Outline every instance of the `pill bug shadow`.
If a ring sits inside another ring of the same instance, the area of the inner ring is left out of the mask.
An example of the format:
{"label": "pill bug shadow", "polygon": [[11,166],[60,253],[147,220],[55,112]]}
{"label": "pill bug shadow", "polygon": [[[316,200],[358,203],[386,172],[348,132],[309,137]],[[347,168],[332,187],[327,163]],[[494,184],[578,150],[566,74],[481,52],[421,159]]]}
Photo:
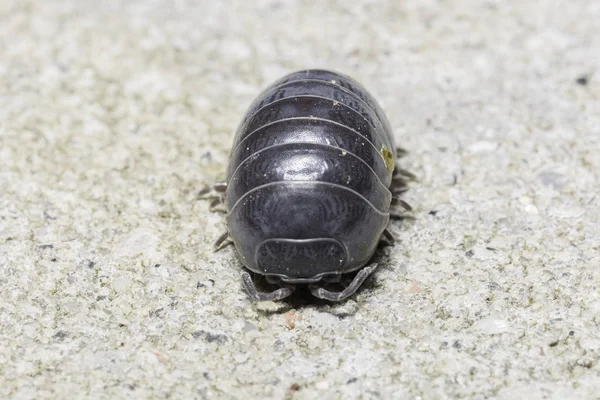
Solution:
{"label": "pill bug shadow", "polygon": [[390,220],[403,219],[411,207],[399,197],[408,189],[407,182],[415,177],[396,163],[405,151],[397,148],[388,121],[378,103],[358,82],[344,75],[324,70],[308,70],[289,74],[266,88],[250,106],[236,133],[225,180],[201,192],[199,196],[212,200],[210,210],[226,212],[227,230],[215,243],[216,250],[229,243],[234,244],[237,256],[247,271],[242,273],[243,284],[252,300],[282,300],[297,292],[293,299],[303,299],[308,289],[311,296],[326,301],[341,301],[353,295],[376,269],[378,264],[377,250],[381,244],[391,246],[396,241],[387,229]]}

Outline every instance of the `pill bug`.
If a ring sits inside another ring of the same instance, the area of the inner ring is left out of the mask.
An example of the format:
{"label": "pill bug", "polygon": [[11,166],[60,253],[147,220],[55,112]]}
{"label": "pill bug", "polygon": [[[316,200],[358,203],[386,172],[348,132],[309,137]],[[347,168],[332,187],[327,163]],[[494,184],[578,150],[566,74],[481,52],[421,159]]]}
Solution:
{"label": "pill bug", "polygon": [[[396,157],[402,150],[396,148],[388,121],[375,99],[357,82],[348,76],[325,70],[306,70],[287,75],[266,88],[250,106],[236,133],[227,171],[227,180],[214,185],[213,190],[220,193],[212,205],[224,203],[227,215],[227,230],[214,245],[219,248],[228,238],[234,244],[240,260],[248,270],[266,277],[268,282],[280,286],[272,292],[258,292],[248,271],[242,273],[243,283],[249,295],[255,300],[280,300],[290,295],[298,284],[307,284],[313,296],[337,302],[353,294],[375,269],[377,264],[367,265],[380,241],[391,243],[393,239],[387,230],[393,200],[408,209],[408,205],[396,196],[406,190],[406,179],[410,174],[396,166]],[[327,290],[321,283],[338,282],[342,274],[358,271],[351,283],[340,292]]]}

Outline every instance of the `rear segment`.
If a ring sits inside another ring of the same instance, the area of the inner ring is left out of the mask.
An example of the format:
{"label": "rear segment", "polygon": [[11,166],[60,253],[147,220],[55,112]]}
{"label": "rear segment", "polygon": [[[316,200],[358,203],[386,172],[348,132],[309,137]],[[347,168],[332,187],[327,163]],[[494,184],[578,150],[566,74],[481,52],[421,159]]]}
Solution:
{"label": "rear segment", "polygon": [[335,240],[324,238],[300,240],[288,239],[268,239],[259,245],[255,257],[255,264],[261,274],[279,276],[284,282],[303,283],[317,282],[324,275],[334,275],[342,272],[347,260],[345,247]]}

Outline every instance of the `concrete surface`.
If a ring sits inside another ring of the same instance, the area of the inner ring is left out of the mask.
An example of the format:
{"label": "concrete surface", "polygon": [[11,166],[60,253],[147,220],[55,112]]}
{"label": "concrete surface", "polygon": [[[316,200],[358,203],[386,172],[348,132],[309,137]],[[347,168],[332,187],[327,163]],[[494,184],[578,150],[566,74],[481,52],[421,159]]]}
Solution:
{"label": "concrete surface", "polygon": [[[314,1],[13,1],[1,0],[0,9],[0,398],[21,398],[376,399],[407,398],[600,399],[600,235],[599,220],[600,184],[600,3],[596,1]],[[348,302],[332,305],[297,298],[283,304],[250,304],[240,285],[240,266],[231,247],[213,255],[210,245],[224,229],[223,215],[208,213],[208,202],[197,200],[197,191],[223,174],[233,133],[246,107],[263,86],[285,73],[307,67],[324,67],[343,71],[362,81],[384,105],[399,143],[411,151],[402,164],[419,175],[405,199],[415,207],[415,220],[392,224],[398,242],[368,285]]]}

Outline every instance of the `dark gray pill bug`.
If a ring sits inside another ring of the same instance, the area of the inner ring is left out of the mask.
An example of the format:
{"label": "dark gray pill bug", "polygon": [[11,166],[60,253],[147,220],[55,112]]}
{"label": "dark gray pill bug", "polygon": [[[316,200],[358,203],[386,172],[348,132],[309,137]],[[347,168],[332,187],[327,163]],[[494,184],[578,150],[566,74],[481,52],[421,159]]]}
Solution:
{"label": "dark gray pill bug", "polygon": [[[237,131],[229,161],[226,181],[215,184],[214,189],[222,194],[227,213],[227,232],[218,239],[216,247],[230,237],[242,262],[247,269],[263,276],[279,288],[270,292],[258,292],[248,272],[243,273],[243,282],[250,296],[256,300],[280,300],[290,295],[298,284],[308,284],[311,292],[316,297],[337,302],[353,294],[376,267],[368,264],[381,240],[388,243],[394,240],[386,229],[390,218],[390,207],[395,196],[406,190],[406,172],[395,166],[397,151],[388,121],[375,99],[356,81],[344,75],[324,70],[306,70],[287,75],[266,88],[250,106]],[[343,291],[331,291],[324,288],[328,283],[340,281],[341,275],[359,270],[352,281]],[[406,209],[408,204],[398,200]]]}

